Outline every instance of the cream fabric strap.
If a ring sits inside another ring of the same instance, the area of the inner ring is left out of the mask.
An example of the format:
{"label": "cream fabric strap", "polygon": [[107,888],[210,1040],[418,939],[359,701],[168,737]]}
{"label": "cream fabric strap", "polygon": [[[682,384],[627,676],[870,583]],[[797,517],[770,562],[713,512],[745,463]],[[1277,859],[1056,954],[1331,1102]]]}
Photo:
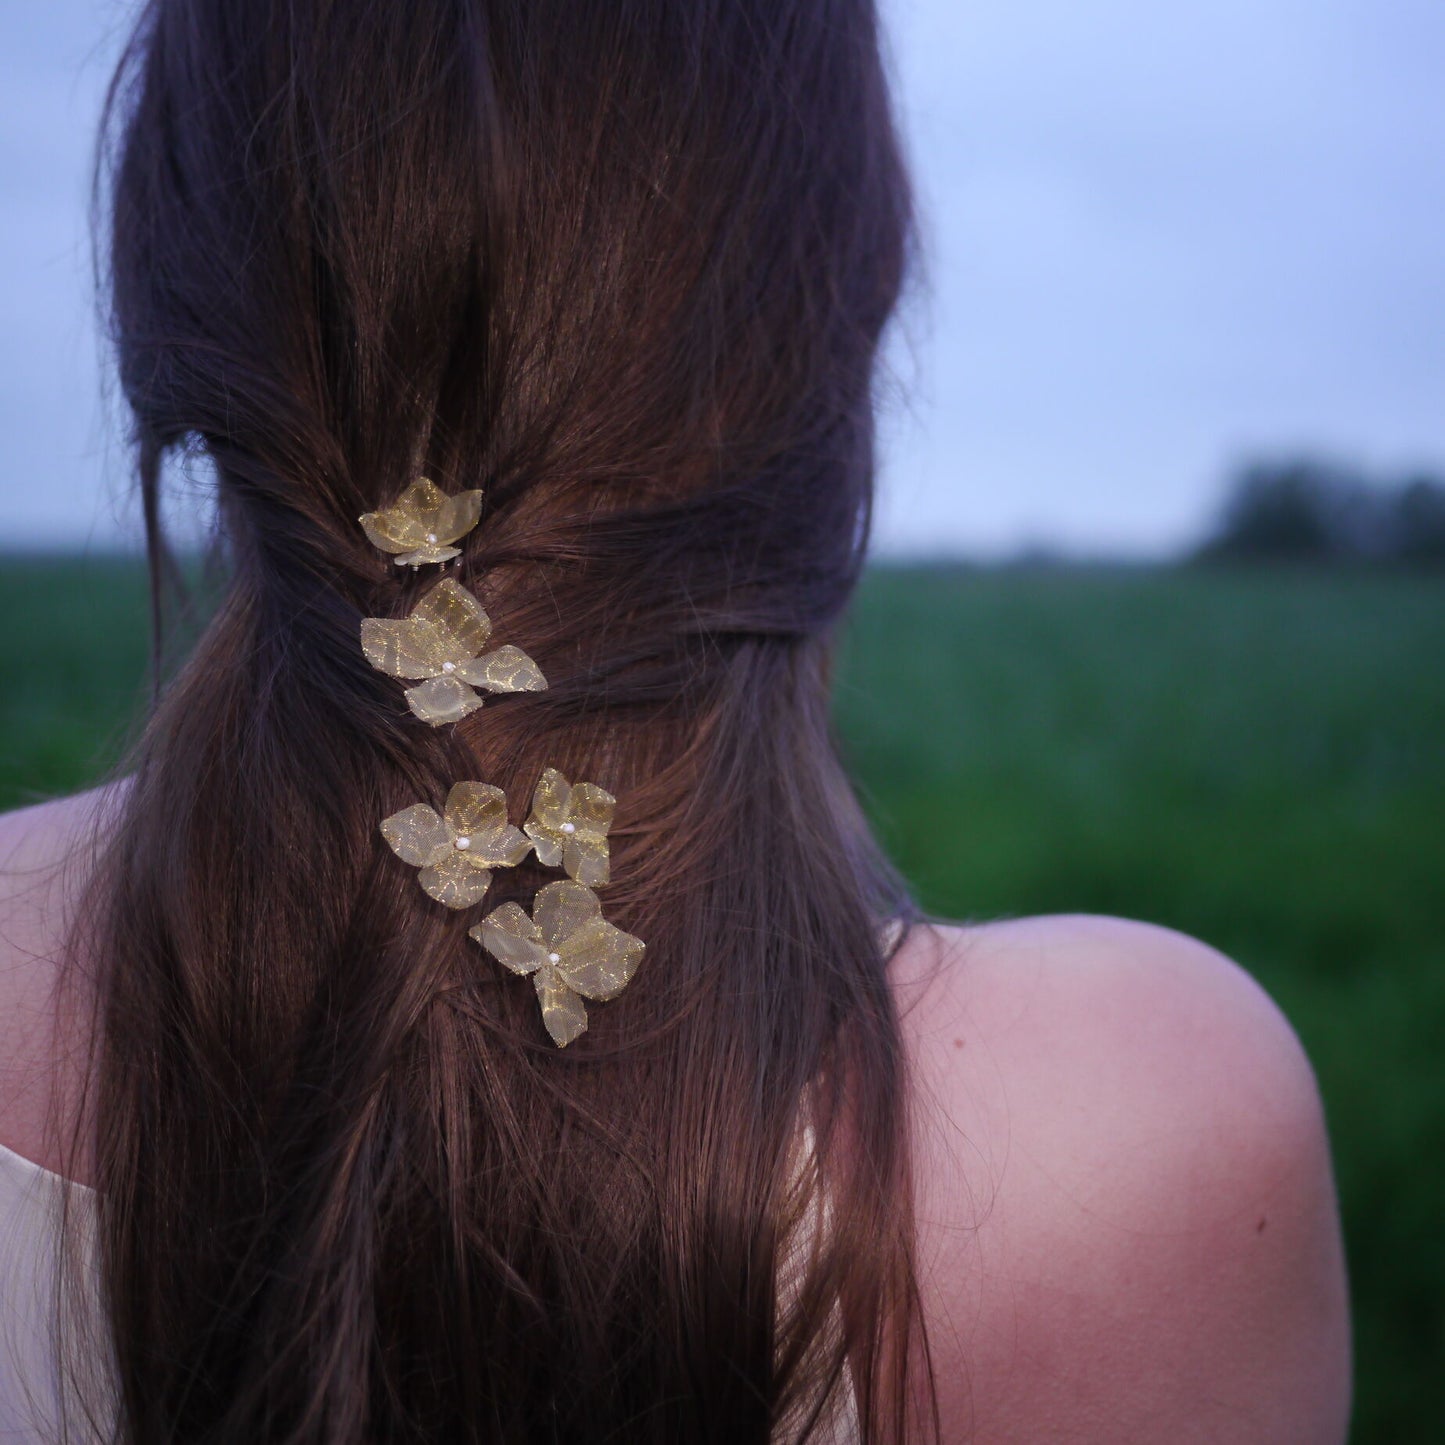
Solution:
{"label": "cream fabric strap", "polygon": [[[57,1251],[60,1240],[64,1181],[56,1174],[0,1145],[0,1442],[12,1445],[56,1438],[62,1408],[68,1419],[71,1439],[83,1445],[104,1437],[87,1429],[83,1399],[91,1400],[96,1417],[107,1424],[115,1416],[108,1345],[95,1287],[94,1262],[94,1192],[81,1184],[70,1185],[70,1208],[76,1221],[75,1237],[80,1248],[77,1311],[59,1311],[55,1294]],[[62,1385],[57,1373],[57,1330],[64,1320],[66,1353],[90,1374]]]}

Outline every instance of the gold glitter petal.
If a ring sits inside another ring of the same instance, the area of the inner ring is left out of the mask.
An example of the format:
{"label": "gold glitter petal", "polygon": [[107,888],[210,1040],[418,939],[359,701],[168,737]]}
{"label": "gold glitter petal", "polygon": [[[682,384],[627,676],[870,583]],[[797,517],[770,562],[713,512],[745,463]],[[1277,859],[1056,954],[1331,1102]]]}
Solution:
{"label": "gold glitter petal", "polygon": [[558,977],[557,970],[549,967],[538,971],[534,978],[534,985],[541,1007],[543,1022],[549,1035],[558,1047],[564,1047],[586,1031],[588,1022],[586,1009],[580,997]]}
{"label": "gold glitter petal", "polygon": [[416,804],[386,818],[379,826],[382,834],[395,853],[404,861],[416,867],[424,867],[435,863],[452,849],[452,836],[446,825],[433,809],[424,804]]}
{"label": "gold glitter petal", "polygon": [[485,611],[472,593],[451,578],[442,580],[425,595],[410,614],[411,618],[425,621],[435,626],[448,641],[452,660],[459,662],[473,658],[485,648],[491,632],[491,623]]}
{"label": "gold glitter petal", "polygon": [[554,950],[560,954],[560,961],[556,966],[568,985],[586,998],[602,1001],[615,997],[631,979],[645,951],[643,941],[598,917],[585,923]]}
{"label": "gold glitter petal", "polygon": [[524,859],[533,846],[530,840],[518,829],[509,824],[497,830],[475,835],[468,851],[489,865],[496,866],[516,866]]}
{"label": "gold glitter petal", "polygon": [[434,866],[421,869],[418,880],[424,891],[435,900],[454,910],[461,910],[479,903],[485,895],[491,881],[491,870],[469,859],[466,853],[453,849]]}
{"label": "gold glitter petal", "polygon": [[439,668],[431,659],[432,648],[429,628],[418,628],[410,618],[398,620],[367,618],[362,620],[360,632],[362,651],[373,667],[391,676],[412,680],[435,676]]}
{"label": "gold glitter petal", "polygon": [[523,975],[531,974],[548,964],[548,951],[543,944],[540,931],[532,920],[517,903],[509,903],[501,906],[480,923],[469,930],[469,935],[499,962],[514,972]]}
{"label": "gold glitter petal", "polygon": [[563,845],[563,867],[571,878],[590,887],[599,887],[608,883],[610,875],[609,849],[606,837],[598,833],[580,831],[564,837]]}
{"label": "gold glitter petal", "polygon": [[436,517],[436,524],[432,529],[438,537],[449,541],[454,541],[470,532],[479,522],[483,494],[482,490],[469,490],[444,499]]}
{"label": "gold glitter petal", "polygon": [[532,815],[544,828],[557,829],[567,820],[571,788],[559,770],[550,767],[545,769],[535,788],[532,803]]}
{"label": "gold glitter petal", "polygon": [[545,867],[556,868],[562,866],[563,850],[559,835],[533,820],[528,820],[523,826],[524,832],[531,838],[538,859]]}
{"label": "gold glitter petal", "polygon": [[585,925],[602,916],[602,904],[590,888],[569,879],[546,885],[538,890],[533,905],[533,917],[549,949],[559,952],[566,939]]}
{"label": "gold glitter petal", "polygon": [[369,539],[380,549],[389,552],[403,552],[426,545],[428,533],[436,530],[430,525],[445,497],[431,480],[422,478],[407,487],[392,507],[362,515],[359,520]]}
{"label": "gold glitter petal", "polygon": [[571,790],[570,801],[571,819],[579,826],[606,835],[612,823],[616,801],[612,795],[597,785],[585,782],[576,784]]}
{"label": "gold glitter petal", "polygon": [[458,667],[456,675],[468,683],[496,692],[544,691],[548,683],[535,663],[524,651],[508,644],[484,656],[473,659]]}
{"label": "gold glitter petal", "polygon": [[433,727],[456,722],[482,706],[482,701],[471,688],[449,676],[440,676],[407,689],[404,694],[412,712]]}
{"label": "gold glitter petal", "polygon": [[378,549],[390,553],[406,552],[418,546],[425,545],[425,530],[417,520],[393,510],[364,514],[358,519],[367,537]]}
{"label": "gold glitter petal", "polygon": [[[393,506],[393,511],[429,525],[435,521],[447,501],[446,495],[432,480],[423,476],[410,483]],[[438,534],[441,540],[452,541],[453,537]]]}
{"label": "gold glitter petal", "polygon": [[498,831],[507,825],[505,793],[497,786],[473,781],[462,781],[452,786],[443,809],[445,820],[458,834],[474,836]]}

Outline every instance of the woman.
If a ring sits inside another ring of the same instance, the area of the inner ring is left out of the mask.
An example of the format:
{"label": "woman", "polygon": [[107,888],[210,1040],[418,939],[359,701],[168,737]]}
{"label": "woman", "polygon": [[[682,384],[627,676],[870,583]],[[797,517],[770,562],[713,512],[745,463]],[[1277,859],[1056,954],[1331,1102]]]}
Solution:
{"label": "woman", "polygon": [[[829,643],[858,573],[870,510],[873,365],[909,253],[909,206],[868,0],[349,0],[153,0],[114,86],[110,253],[115,343],[135,431],[158,596],[168,575],[158,529],[162,460],[199,450],[213,468],[228,582],[213,620],[162,694],[123,784],[4,819],[3,1164],[9,1335],[4,1423],[38,1434],[37,1414],[131,1442],[1339,1440],[1349,1397],[1343,1274],[1326,1142],[1310,1070],[1281,1016],[1231,964],[1190,939],[1122,920],[1051,918],[971,928],[919,922],[869,838],[827,736]],[[59,1299],[41,1289],[57,1239],[71,1241]]]}

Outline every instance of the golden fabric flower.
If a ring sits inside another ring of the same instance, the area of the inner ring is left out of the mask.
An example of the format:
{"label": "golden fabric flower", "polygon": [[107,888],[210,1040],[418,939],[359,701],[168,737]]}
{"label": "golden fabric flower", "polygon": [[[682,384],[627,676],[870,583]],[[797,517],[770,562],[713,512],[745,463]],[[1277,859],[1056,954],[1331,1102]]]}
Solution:
{"label": "golden fabric flower", "polygon": [[546,688],[545,678],[529,656],[516,647],[506,646],[481,656],[491,632],[490,620],[472,593],[450,578],[431,589],[405,619],[364,618],[361,625],[361,645],[369,663],[386,674],[410,680],[426,679],[404,693],[413,713],[433,726],[457,721],[483,705],[474,686],[494,692],[536,691]]}
{"label": "golden fabric flower", "polygon": [[449,497],[424,476],[410,485],[391,508],[362,515],[359,520],[370,541],[383,552],[402,554],[395,557],[395,565],[419,565],[444,562],[461,554],[459,548],[449,545],[472,531],[480,518],[481,490],[466,491]]}
{"label": "golden fabric flower", "polygon": [[609,845],[607,836],[615,811],[615,797],[592,783],[569,784],[557,769],[547,768],[534,790],[531,815],[522,827],[534,843],[538,859],[548,867],[563,867],[572,879],[589,886],[602,886],[609,880]]}
{"label": "golden fabric flower", "polygon": [[536,895],[531,918],[516,902],[502,905],[468,933],[513,973],[532,976],[547,1032],[560,1048],[586,1031],[588,1019],[583,999],[603,1001],[613,998],[628,984],[645,950],[644,942],[605,921],[600,901],[590,888],[569,879],[541,887]]}
{"label": "golden fabric flower", "polygon": [[489,885],[492,867],[518,865],[532,846],[518,829],[507,822],[506,797],[499,787],[476,782],[460,782],[451,787],[441,816],[426,804],[416,804],[385,819],[379,827],[388,844],[405,862],[421,869],[419,884],[428,895],[450,908],[462,909],[481,901]]}

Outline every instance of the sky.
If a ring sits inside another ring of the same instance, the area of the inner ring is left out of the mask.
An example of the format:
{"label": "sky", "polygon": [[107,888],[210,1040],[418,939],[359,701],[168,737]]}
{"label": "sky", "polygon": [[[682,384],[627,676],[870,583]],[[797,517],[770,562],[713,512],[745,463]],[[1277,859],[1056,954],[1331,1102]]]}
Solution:
{"label": "sky", "polygon": [[[1445,5],[1420,0],[884,0],[897,101],[922,214],[923,268],[888,350],[875,549],[881,556],[1006,555],[1043,548],[1076,555],[1163,556],[1189,544],[1210,522],[1229,474],[1245,458],[1307,451],[1388,473],[1445,464]],[[121,422],[106,413],[89,266],[86,211],[92,138],[106,80],[130,8],[113,0],[51,0],[0,7],[0,547],[109,547],[136,541]]]}

